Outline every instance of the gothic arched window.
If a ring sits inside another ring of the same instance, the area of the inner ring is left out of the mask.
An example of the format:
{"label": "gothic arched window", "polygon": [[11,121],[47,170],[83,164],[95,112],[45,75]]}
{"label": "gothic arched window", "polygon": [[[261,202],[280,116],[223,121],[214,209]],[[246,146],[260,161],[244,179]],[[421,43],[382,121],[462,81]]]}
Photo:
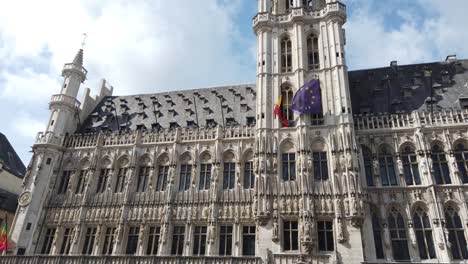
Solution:
{"label": "gothic arched window", "polygon": [[432,148],[432,154],[431,156],[433,163],[434,176],[437,184],[451,184],[451,180],[447,161],[445,152],[443,150],[439,145],[434,145]]}
{"label": "gothic arched window", "polygon": [[417,157],[412,147],[406,146],[408,147],[405,147],[401,156],[404,172],[406,184],[409,186],[412,185],[419,185],[421,184],[421,180],[419,172]]}
{"label": "gothic arched window", "polygon": [[394,164],[394,158],[392,154],[385,145],[380,150],[378,155],[380,172],[381,181],[383,186],[396,186],[398,185]]}
{"label": "gothic arched window", "polygon": [[455,151],[455,156],[457,164],[458,169],[463,183],[468,183],[468,169],[467,171],[468,165],[468,150],[463,143],[459,143],[461,144],[457,144]]}
{"label": "gothic arched window", "polygon": [[282,156],[282,177],[284,181],[295,181],[296,179],[296,166],[295,153],[289,152],[287,153],[283,153]]}
{"label": "gothic arched window", "polygon": [[281,43],[281,72],[291,72],[292,70],[292,44],[290,38],[286,36],[287,37],[282,38]]}
{"label": "gothic arched window", "polygon": [[449,241],[451,244],[451,251],[453,259],[468,259],[468,253],[466,240],[464,232],[464,229],[462,224],[461,219],[458,213],[453,207],[450,206],[446,208],[445,213],[446,227],[449,233]]}
{"label": "gothic arched window", "polygon": [[372,211],[372,226],[374,238],[374,242],[376,254],[376,258],[379,259],[384,259],[383,239],[382,238],[382,230],[380,222],[380,219],[376,211]]}
{"label": "gothic arched window", "polygon": [[288,11],[291,7],[292,9],[294,5],[294,1],[292,0],[285,0],[285,9]]}
{"label": "gothic arched window", "polygon": [[243,176],[244,189],[252,189],[254,188],[255,178],[253,167],[253,156],[252,152],[248,152],[244,157]]}
{"label": "gothic arched window", "polygon": [[316,69],[320,68],[319,67],[319,52],[318,41],[318,37],[312,34],[308,36],[307,41],[307,46],[308,64],[309,70]]}
{"label": "gothic arched window", "polygon": [[416,235],[420,258],[423,259],[431,259],[436,258],[436,256],[431,227],[429,218],[426,212],[422,208],[418,207],[415,211],[413,215],[413,220],[414,228]]}
{"label": "gothic arched window", "polygon": [[367,186],[374,186],[373,176],[372,159],[372,154],[370,150],[365,146],[361,146],[362,150],[364,165],[365,172],[367,184]]}
{"label": "gothic arched window", "polygon": [[407,239],[406,229],[404,220],[400,212],[396,208],[392,208],[389,213],[388,218],[388,223],[390,234],[391,242],[392,246],[393,256],[396,261],[404,260],[408,260],[410,259],[408,246]]}
{"label": "gothic arched window", "polygon": [[290,124],[291,127],[293,125],[291,124],[294,120],[294,113],[292,109],[291,108],[292,104],[293,92],[291,85],[286,84],[281,87],[281,94],[282,100],[280,112],[281,110],[282,114],[287,120]]}

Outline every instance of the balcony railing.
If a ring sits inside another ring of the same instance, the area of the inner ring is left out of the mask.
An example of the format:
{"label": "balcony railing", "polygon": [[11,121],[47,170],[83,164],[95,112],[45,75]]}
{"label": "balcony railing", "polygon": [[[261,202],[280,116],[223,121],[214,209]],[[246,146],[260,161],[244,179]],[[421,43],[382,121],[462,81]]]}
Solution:
{"label": "balcony railing", "polygon": [[52,95],[50,104],[58,104],[60,103],[68,105],[71,107],[79,108],[81,103],[73,97],[62,94],[55,94],[57,95]]}
{"label": "balcony railing", "polygon": [[260,258],[256,257],[234,257],[202,256],[198,257],[186,256],[0,256],[0,263],[7,264],[88,264],[161,264],[159,263],[168,264],[261,264],[262,262]]}
{"label": "balcony railing", "polygon": [[454,110],[452,111],[446,111],[430,113],[431,112],[417,112],[397,114],[367,115],[358,115],[354,116],[355,127],[357,131],[399,129],[409,129],[419,127],[432,127],[451,126],[464,125],[468,124],[468,110]]}

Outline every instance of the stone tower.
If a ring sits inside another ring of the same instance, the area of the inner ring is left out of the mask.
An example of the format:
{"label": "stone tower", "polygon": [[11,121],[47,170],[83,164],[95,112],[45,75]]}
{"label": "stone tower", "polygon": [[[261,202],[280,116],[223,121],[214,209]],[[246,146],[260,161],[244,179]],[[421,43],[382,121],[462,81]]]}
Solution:
{"label": "stone tower", "polygon": [[[323,249],[318,235],[325,224],[334,230],[337,262],[347,258],[349,263],[358,263],[363,261],[360,229],[363,219],[363,196],[358,166],[358,158],[353,126],[350,96],[344,50],[345,41],[343,25],[346,20],[346,6],[338,1],[324,0],[258,0],[258,13],[254,19],[254,30],[257,36],[257,121],[255,163],[257,170],[255,207],[260,237],[272,237],[272,241],[262,241],[258,246],[260,252],[271,250],[277,252],[298,251],[309,259],[324,251],[330,251],[330,247]],[[312,79],[319,79],[321,87],[322,113],[311,115],[298,115],[290,110],[292,98],[299,88]],[[279,230],[285,230],[285,225],[296,225],[297,222],[300,244],[298,248],[289,246],[278,234]],[[281,114],[289,121],[289,127],[285,127],[280,119],[274,113],[275,105],[280,97],[282,98]],[[289,167],[293,160],[297,169],[296,176]],[[329,162],[326,168],[321,167],[322,162]]]}
{"label": "stone tower", "polygon": [[[17,255],[29,254],[35,251],[38,236],[41,231],[39,227],[43,217],[43,207],[50,191],[53,187],[58,173],[62,154],[62,147],[65,136],[74,132],[79,124],[80,103],[77,99],[80,86],[86,79],[87,70],[83,66],[83,51],[81,48],[76,55],[72,63],[68,63],[64,65],[62,73],[64,80],[60,93],[52,96],[49,106],[51,112],[49,121],[45,133],[39,133],[36,142],[33,146],[33,156],[23,182],[23,192],[19,198],[19,208],[15,218],[11,233],[11,238],[16,244]],[[65,180],[63,188],[67,188],[68,183]]]}

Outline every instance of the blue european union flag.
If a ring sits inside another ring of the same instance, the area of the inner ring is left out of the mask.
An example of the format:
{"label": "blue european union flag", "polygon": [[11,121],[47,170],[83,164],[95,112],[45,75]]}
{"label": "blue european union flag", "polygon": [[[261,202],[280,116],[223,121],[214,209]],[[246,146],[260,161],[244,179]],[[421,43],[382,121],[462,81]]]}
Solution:
{"label": "blue european union flag", "polygon": [[296,93],[293,98],[292,103],[291,109],[296,112],[300,114],[318,114],[322,113],[322,105],[320,84],[320,80],[311,80],[311,81],[303,85]]}

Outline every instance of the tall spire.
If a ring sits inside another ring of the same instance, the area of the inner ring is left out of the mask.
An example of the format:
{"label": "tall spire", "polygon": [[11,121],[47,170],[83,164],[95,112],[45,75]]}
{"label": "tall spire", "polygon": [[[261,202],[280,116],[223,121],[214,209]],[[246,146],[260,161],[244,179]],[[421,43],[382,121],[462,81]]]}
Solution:
{"label": "tall spire", "polygon": [[79,50],[75,56],[74,61],[73,59],[73,64],[75,64],[77,66],[82,67],[83,65],[83,50],[82,48],[80,49]]}

